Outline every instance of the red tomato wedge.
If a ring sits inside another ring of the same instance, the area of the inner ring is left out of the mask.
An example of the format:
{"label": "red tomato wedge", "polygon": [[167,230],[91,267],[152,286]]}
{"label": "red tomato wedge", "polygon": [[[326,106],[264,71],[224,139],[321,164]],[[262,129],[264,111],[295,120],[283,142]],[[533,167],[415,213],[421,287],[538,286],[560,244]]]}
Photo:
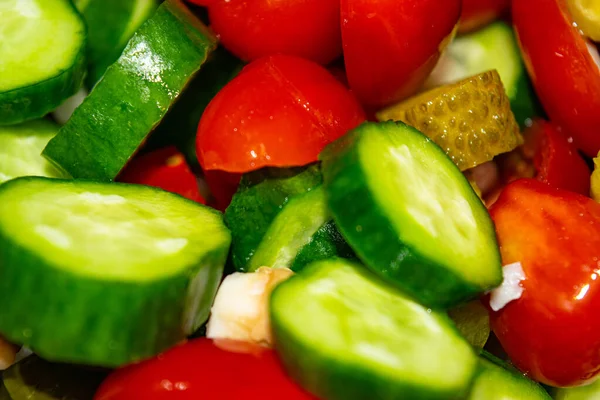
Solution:
{"label": "red tomato wedge", "polygon": [[262,58],[249,64],[215,96],[206,109],[199,124],[197,139],[197,154],[203,170],[218,170],[241,173],[269,166],[279,167],[300,166],[317,161],[318,155],[324,147],[361,123],[365,120],[364,112],[353,94],[328,71],[314,62],[292,56],[279,55]]}
{"label": "red tomato wedge", "polygon": [[205,204],[205,200],[200,193],[198,184],[196,178],[185,161],[185,157],[174,147],[163,148],[133,159],[124,169],[120,174],[117,180],[121,182],[146,185],[160,188],[170,192],[176,193],[189,199],[200,203]]}
{"label": "red tomato wedge", "polygon": [[438,61],[441,52],[450,41],[460,16],[461,0],[341,0],[342,36],[346,71],[350,85],[364,105],[375,108],[393,103],[414,94],[422,85]]}
{"label": "red tomato wedge", "polygon": [[518,36],[526,65],[540,99],[552,122],[557,123],[573,136],[576,146],[590,156],[596,156],[600,148],[600,69],[590,54],[583,37],[570,20],[564,0],[513,0],[512,5],[513,23]]}
{"label": "red tomato wedge", "polygon": [[275,54],[289,54],[309,59],[322,64],[327,64],[340,56],[342,52],[340,22],[340,0],[211,0],[202,2],[208,6],[209,18],[212,28],[218,35],[222,44],[232,53],[242,59],[248,61]]}
{"label": "red tomato wedge", "polygon": [[489,211],[495,223],[504,265],[520,261],[526,277],[522,284],[524,291],[520,299],[513,301],[497,312],[491,312],[492,327],[501,344],[517,367],[534,379],[546,384],[562,387],[582,384],[594,378],[600,371],[600,320],[597,316],[600,305],[600,205],[589,198],[570,192],[552,188],[545,184],[531,179],[522,179],[509,184]]}
{"label": "red tomato wedge", "polygon": [[572,191],[583,195],[588,196],[590,191],[590,179],[591,171],[572,143],[573,139],[565,135],[556,127],[550,123],[542,121],[536,121],[530,130],[534,140],[536,148],[534,163],[537,173],[536,179],[546,183],[553,187]]}
{"label": "red tomato wedge", "polygon": [[478,29],[501,17],[509,9],[511,0],[462,0],[462,13],[460,19],[459,32],[462,33],[473,31]]}
{"label": "red tomato wedge", "polygon": [[209,203],[209,205],[221,211],[225,211],[231,202],[233,196],[236,192],[241,178],[241,174],[232,173],[216,170],[204,171],[204,177],[209,190],[212,195],[212,199]]}
{"label": "red tomato wedge", "polygon": [[94,400],[196,400],[200,399],[221,400],[243,399],[248,400],[310,400],[314,398],[295,385],[284,373],[274,351],[254,344],[224,340],[212,340],[201,337],[176,347],[153,359],[118,370],[109,376],[96,393]]}

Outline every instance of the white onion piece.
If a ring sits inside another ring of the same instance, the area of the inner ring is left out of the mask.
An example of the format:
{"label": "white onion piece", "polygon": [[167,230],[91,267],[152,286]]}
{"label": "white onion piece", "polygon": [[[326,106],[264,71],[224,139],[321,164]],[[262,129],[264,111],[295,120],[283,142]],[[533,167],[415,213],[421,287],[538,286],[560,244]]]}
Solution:
{"label": "white onion piece", "polygon": [[521,282],[526,279],[522,266],[520,262],[509,264],[503,267],[503,282],[499,287],[491,291],[490,304],[493,311],[498,311],[504,307],[509,303],[520,298],[524,290],[525,289],[521,286]]}

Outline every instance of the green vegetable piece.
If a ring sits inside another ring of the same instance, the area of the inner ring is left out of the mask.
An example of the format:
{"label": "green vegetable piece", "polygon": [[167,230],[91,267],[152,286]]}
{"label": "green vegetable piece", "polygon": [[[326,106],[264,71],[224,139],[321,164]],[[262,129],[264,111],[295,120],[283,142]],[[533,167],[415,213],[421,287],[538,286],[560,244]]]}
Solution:
{"label": "green vegetable piece", "polygon": [[489,313],[479,300],[475,300],[470,302],[449,310],[448,313],[450,317],[454,322],[459,330],[471,345],[477,348],[483,348],[489,338],[490,332],[490,328]]}
{"label": "green vegetable piece", "polygon": [[193,76],[200,68],[216,44],[215,37],[186,7],[180,0],[167,0],[159,8],[152,18],[146,21],[131,39],[118,61],[109,67],[103,78],[45,149],[43,155],[74,177],[105,181],[112,181],[142,144],[153,129],[160,121]]}

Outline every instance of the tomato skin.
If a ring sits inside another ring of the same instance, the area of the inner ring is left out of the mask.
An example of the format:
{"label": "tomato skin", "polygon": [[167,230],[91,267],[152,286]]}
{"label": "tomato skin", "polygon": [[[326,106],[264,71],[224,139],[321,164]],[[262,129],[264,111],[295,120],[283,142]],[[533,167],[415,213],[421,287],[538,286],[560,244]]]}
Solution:
{"label": "tomato skin", "polygon": [[572,144],[572,139],[563,134],[559,129],[550,123],[542,121],[537,121],[531,129],[536,143],[536,151],[534,159],[534,163],[537,171],[536,179],[557,188],[568,190],[587,196],[590,194],[590,177],[591,173],[587,165],[576,149]]}
{"label": "tomato skin", "polygon": [[519,41],[527,68],[539,97],[552,122],[558,124],[573,136],[576,146],[591,157],[596,156],[600,148],[600,71],[587,50],[586,43],[576,28],[571,25],[564,0],[513,0],[512,5],[513,22]]}
{"label": "tomato skin", "polygon": [[546,384],[559,387],[579,385],[588,382],[600,372],[600,320],[597,316],[600,302],[600,205],[585,196],[554,188],[532,179],[522,179],[509,184],[489,211],[495,223],[504,264],[521,262],[526,278],[522,283],[524,291],[520,299],[513,301],[497,312],[490,313],[492,328],[505,350],[517,367],[534,379]]}
{"label": "tomato skin", "polygon": [[324,68],[313,62],[292,56],[279,55],[262,58],[249,64],[215,96],[206,109],[199,124],[196,144],[199,161],[203,169],[242,173],[268,166],[280,167],[301,166],[317,161],[318,155],[324,147],[358,125],[365,120],[364,112],[353,94]]}
{"label": "tomato skin", "polygon": [[213,0],[208,4],[209,18],[213,29],[218,35],[225,48],[243,60],[248,61],[275,54],[289,54],[309,59],[324,65],[332,61],[341,55],[342,51],[340,25],[340,5],[338,0]]}
{"label": "tomato skin", "polygon": [[95,395],[94,400],[196,400],[200,399],[221,400],[241,399],[250,400],[310,400],[315,399],[293,383],[285,374],[273,350],[253,344],[226,340],[215,340],[199,338],[173,348],[155,358],[117,370],[105,380]]}
{"label": "tomato skin", "polygon": [[462,13],[460,18],[459,31],[460,33],[464,33],[473,31],[483,27],[502,16],[509,9],[511,0],[462,0]]}
{"label": "tomato skin", "polygon": [[157,187],[170,192],[176,193],[191,200],[204,204],[206,203],[200,192],[196,178],[185,161],[185,157],[174,147],[167,147],[135,158],[129,163],[120,174],[117,180],[126,183],[138,184]]}
{"label": "tomato skin", "polygon": [[209,203],[210,206],[224,212],[231,202],[233,196],[236,192],[242,176],[241,174],[232,173],[216,170],[204,171],[204,177],[213,198]]}
{"label": "tomato skin", "polygon": [[347,75],[351,87],[365,106],[376,108],[385,106],[414,94],[422,85],[438,61],[441,51],[450,40],[460,16],[461,0],[378,0],[341,0],[342,38]]}

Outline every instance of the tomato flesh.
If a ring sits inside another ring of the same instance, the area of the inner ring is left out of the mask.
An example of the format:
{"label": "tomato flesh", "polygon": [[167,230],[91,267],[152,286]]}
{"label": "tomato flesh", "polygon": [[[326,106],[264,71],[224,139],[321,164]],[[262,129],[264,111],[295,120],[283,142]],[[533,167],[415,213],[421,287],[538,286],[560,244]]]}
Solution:
{"label": "tomato flesh", "polygon": [[146,185],[160,188],[170,192],[176,193],[189,199],[200,203],[205,204],[205,200],[200,193],[198,184],[196,178],[185,161],[185,157],[174,147],[168,147],[166,148],[154,151],[133,159],[124,169],[118,177],[118,181],[128,183]]}
{"label": "tomato flesh", "polygon": [[375,108],[381,107],[400,100],[413,94],[420,88],[438,61],[441,52],[450,41],[460,16],[461,0],[382,0],[378,1],[366,0],[341,0],[342,36],[346,69],[350,85],[364,105]]}
{"label": "tomato flesh", "polygon": [[562,127],[566,133],[573,136],[576,146],[592,158],[600,149],[600,70],[590,54],[585,41],[568,16],[565,0],[513,0],[512,5],[513,22],[521,47],[526,65],[540,99],[552,122],[556,123]]}
{"label": "tomato flesh", "polygon": [[268,166],[280,167],[301,166],[317,161],[318,155],[324,147],[358,125],[365,120],[364,112],[353,94],[326,69],[313,62],[292,56],[279,55],[262,58],[247,65],[240,74],[225,86],[208,105],[199,124],[197,139],[197,154],[203,170],[218,170],[242,173]]}
{"label": "tomato flesh", "polygon": [[235,55],[244,60],[248,61],[275,54],[289,54],[309,59],[322,64],[327,64],[341,55],[342,51],[340,25],[340,5],[339,0],[213,0],[208,4],[209,18],[213,29],[219,36],[221,43]]}
{"label": "tomato flesh", "polygon": [[274,351],[254,344],[224,340],[215,340],[200,338],[175,347],[153,359],[129,366],[116,371],[105,380],[95,395],[94,400],[195,400],[199,399],[222,400],[240,399],[251,400],[280,400],[309,400],[314,398],[295,385],[284,373]]}
{"label": "tomato flesh", "polygon": [[459,32],[464,33],[476,30],[486,25],[502,16],[510,8],[510,0],[462,0],[462,13],[460,19]]}
{"label": "tomato flesh", "polygon": [[595,378],[600,371],[600,319],[596,318],[600,304],[600,206],[588,197],[554,188],[532,179],[522,179],[509,184],[489,211],[495,223],[504,265],[520,261],[527,279],[522,282],[524,291],[520,299],[513,301],[497,312],[491,312],[491,324],[496,335],[515,365],[534,379],[543,383],[559,387],[583,384]]}

